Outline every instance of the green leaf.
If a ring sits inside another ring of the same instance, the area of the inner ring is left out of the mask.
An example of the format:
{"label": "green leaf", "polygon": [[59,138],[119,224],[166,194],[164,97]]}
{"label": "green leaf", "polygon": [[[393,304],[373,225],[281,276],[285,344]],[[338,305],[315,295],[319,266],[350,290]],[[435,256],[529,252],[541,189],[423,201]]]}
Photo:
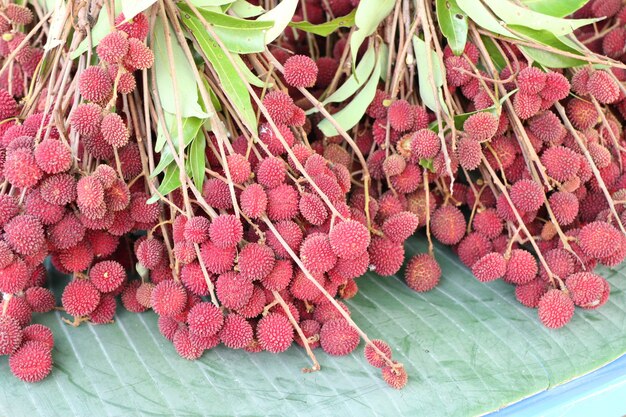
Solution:
{"label": "green leaf", "polygon": [[[367,108],[374,98],[381,71],[381,66],[387,64],[379,59],[378,59],[375,65],[371,76],[365,85],[347,105],[341,110],[333,115],[333,117],[340,127],[347,131],[356,125],[365,113]],[[322,131],[325,136],[329,137],[339,135],[334,126],[331,125],[327,118],[318,123],[318,128]]]}
{"label": "green leaf", "polygon": [[[170,63],[168,57],[164,28],[161,19],[157,19],[154,28],[154,43],[153,47],[155,59],[153,69],[156,75],[156,79],[157,89],[162,107],[167,112],[173,114],[177,114],[177,110],[175,104],[175,94],[173,77],[175,76],[178,89],[179,110],[182,117],[198,117],[203,118],[210,117],[207,113],[203,111],[198,103],[198,97],[196,80],[181,46],[172,34],[171,41],[174,62],[175,74],[170,73]],[[174,30],[170,27],[171,33]]]}
{"label": "green leaf", "polygon": [[499,20],[495,18],[491,11],[484,6],[480,0],[456,0],[458,5],[467,15],[467,16],[479,26],[489,31],[511,38],[517,39],[518,37],[513,34],[502,26]]}
{"label": "green leaf", "polygon": [[506,62],[507,62],[505,58],[497,47],[493,39],[483,35],[480,36],[494,65],[499,72],[507,66]]}
{"label": "green leaf", "polygon": [[273,22],[273,26],[265,32],[265,44],[269,44],[281,35],[292,19],[299,1],[300,0],[283,0],[277,6],[258,17],[255,21],[266,21]]}
{"label": "green leaf", "polygon": [[355,24],[358,28],[352,35],[350,39],[350,45],[352,57],[352,65],[356,65],[358,51],[361,45],[366,38],[374,33],[379,24],[385,19],[393,9],[395,2],[394,0],[361,0],[357,8],[355,16]]}
{"label": "green leaf", "polygon": [[[262,88],[266,86],[266,83],[257,77],[248,67],[244,62],[242,58],[238,55],[231,55],[237,63],[240,70],[244,76],[244,77],[250,84],[260,88]],[[267,86],[269,88],[273,86],[273,83],[269,82]]]}
{"label": "green leaf", "polygon": [[356,92],[361,87],[365,84],[373,70],[376,63],[376,52],[374,48],[369,48],[366,52],[357,66],[353,74],[332,94],[323,101],[324,105],[331,103],[342,102],[346,100]]}
{"label": "green leaf", "polygon": [[521,3],[533,10],[537,12],[556,17],[564,17],[571,14],[589,2],[589,0],[568,0],[564,1],[546,0],[520,0]]}
{"label": "green leaf", "polygon": [[[444,112],[448,113],[447,107],[443,98],[442,89],[444,76],[440,65],[438,56],[434,50],[428,50],[424,41],[416,36],[413,36],[413,44],[417,65],[419,91],[423,102],[427,107],[433,111],[437,112],[437,99]],[[432,75],[437,91],[436,96],[428,77]],[[429,52],[431,56],[432,70],[429,66],[428,57]]]}
{"label": "green leaf", "polygon": [[[221,111],[222,107],[220,102],[217,96],[213,90],[210,86],[206,78],[204,76],[202,80],[206,89],[209,94],[211,102],[216,111]],[[207,108],[206,107],[202,101],[203,107],[203,108]],[[205,122],[210,120],[206,119]]]}
{"label": "green leaf", "polygon": [[[393,358],[406,366],[409,377],[408,385],[401,391],[390,389],[380,377],[380,371],[368,365],[363,357],[363,343],[350,355],[338,357],[328,355],[321,349],[314,350],[322,370],[315,373],[302,373],[301,368],[309,365],[304,350],[295,345],[281,354],[262,352],[253,354],[220,346],[208,351],[197,361],[188,361],[179,357],[172,344],[159,334],[156,314],[151,311],[138,314],[127,312],[120,303],[114,324],[96,326],[85,323],[75,328],[60,321],[66,315],[59,311],[33,315],[34,322],[49,326],[55,335],[54,368],[49,377],[35,384],[24,383],[10,376],[7,356],[0,357],[0,390],[7,400],[0,401],[0,416],[134,416],[139,415],[188,416],[208,415],[239,416],[264,415],[314,417],[349,416],[421,416],[436,417],[483,415],[592,371],[624,354],[626,327],[626,266],[615,270],[601,269],[611,286],[611,295],[606,304],[597,310],[577,309],[571,322],[557,330],[546,329],[538,322],[536,310],[524,307],[515,300],[514,287],[499,280],[485,284],[478,282],[450,249],[436,244],[435,256],[442,269],[441,283],[428,293],[415,293],[402,282],[402,270],[395,277],[381,278],[370,272],[357,280],[359,291],[355,297],[345,301],[353,318],[371,338],[384,339],[393,349]],[[406,258],[426,251],[426,238],[415,236],[405,243]],[[68,278],[54,273],[48,278],[58,298]]]}
{"label": "green leaf", "polygon": [[[196,119],[200,122],[195,121],[195,120],[183,125],[183,144],[185,150],[199,132],[199,128],[204,124],[205,120],[201,119]],[[163,146],[160,153],[160,159],[158,164],[150,175],[151,177],[155,177],[161,173],[168,166],[175,160],[171,147],[169,146]],[[179,147],[176,127],[169,129],[175,133],[174,137],[170,134],[175,151],[178,153]],[[174,126],[177,125],[175,117],[170,117],[173,121]],[[158,134],[163,134],[160,130]]]}
{"label": "green leaf", "polygon": [[[203,17],[213,28],[216,34],[229,51],[240,54],[262,52],[265,47],[265,31],[273,26],[272,22],[267,22],[241,19],[221,13],[218,13],[204,9],[197,9]],[[183,20],[187,16],[196,18],[195,14],[185,3],[179,3],[178,6],[183,13]]]}
{"label": "green leaf", "polygon": [[458,6],[455,0],[436,0],[436,9],[438,21],[441,31],[448,41],[448,44],[455,55],[461,55],[464,51],[465,45],[467,40],[468,26],[467,16]]}
{"label": "green leaf", "polygon": [[432,158],[421,158],[419,162],[419,165],[431,172],[435,172]]}
{"label": "green leaf", "polygon": [[217,73],[221,83],[221,88],[240,115],[254,131],[257,129],[257,124],[256,117],[251,104],[250,96],[245,84],[240,78],[235,68],[214,39],[207,33],[202,24],[197,18],[190,15],[187,15],[182,18],[183,23],[193,32],[202,51]]}
{"label": "green leaf", "polygon": [[[106,10],[106,6],[103,6],[97,20],[95,25],[91,29],[91,47],[95,48],[99,43],[111,30],[109,22],[108,14]],[[77,58],[90,48],[89,39],[85,38],[74,51],[70,54],[70,58],[73,60]],[[122,9],[122,5],[120,0],[115,0],[115,13],[116,15],[120,13]]]}
{"label": "green leaf", "polygon": [[265,11],[261,6],[257,6],[250,3],[244,0],[236,0],[232,5],[230,10],[231,10],[238,16],[242,18],[248,18],[255,17],[261,14]]}
{"label": "green leaf", "polygon": [[186,167],[187,169],[187,174],[191,176],[195,185],[198,190],[202,190],[202,186],[205,178],[206,156],[205,154],[206,140],[204,134],[201,130],[193,141],[189,149],[189,154]]}
{"label": "green leaf", "polygon": [[[183,118],[182,122],[183,130],[183,138],[194,138],[205,120],[191,116],[190,118]],[[168,128],[168,132],[170,132],[170,137],[173,142],[177,144],[178,140],[178,124],[176,118],[176,116],[170,113],[165,113],[165,123]],[[155,152],[161,152],[166,142],[166,135],[162,132],[161,123],[158,123],[158,133],[155,145]]]}
{"label": "green leaf", "polygon": [[128,20],[152,6],[158,0],[121,0],[122,6],[122,12],[124,13],[124,17]]}
{"label": "green leaf", "polygon": [[344,27],[349,27],[354,26],[356,10],[353,10],[351,13],[320,24],[313,24],[306,21],[294,22],[290,22],[288,26],[325,37],[328,36],[334,32],[339,28]]}
{"label": "green leaf", "polygon": [[232,3],[233,0],[190,0],[190,1],[194,6],[202,8],[207,7],[213,7],[222,6],[227,4]]}
{"label": "green leaf", "polygon": [[503,20],[508,25],[522,26],[539,31],[543,30],[551,32],[554,36],[563,36],[571,33],[576,29],[589,24],[602,20],[602,18],[584,19],[563,19],[536,12],[532,10],[521,7],[508,0],[482,0],[489,6],[493,12]]}
{"label": "green leaf", "polygon": [[[174,163],[168,166],[165,170],[165,174],[163,179],[158,189],[159,193],[164,196],[177,189],[181,186],[180,171],[177,165]],[[159,201],[160,198],[158,194],[154,194],[147,200],[147,204],[153,204]]]}
{"label": "green leaf", "polygon": [[[518,46],[525,52],[536,61],[542,65],[551,68],[567,68],[574,67],[586,64],[586,61],[561,55],[535,48],[524,46]],[[525,36],[542,44],[550,46],[554,48],[574,54],[584,56],[581,52],[573,47],[570,41],[565,38],[560,38],[555,36],[551,32],[543,30],[538,31],[519,26],[511,26],[511,29]]]}

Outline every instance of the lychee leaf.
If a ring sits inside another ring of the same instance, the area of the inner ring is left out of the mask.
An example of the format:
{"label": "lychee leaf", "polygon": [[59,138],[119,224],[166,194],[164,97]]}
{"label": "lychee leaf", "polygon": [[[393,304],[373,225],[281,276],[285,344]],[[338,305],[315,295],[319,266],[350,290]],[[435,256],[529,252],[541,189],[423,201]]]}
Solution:
{"label": "lychee leaf", "polygon": [[295,22],[293,21],[289,23],[289,26],[307,32],[326,37],[335,32],[338,28],[345,27],[350,27],[354,25],[355,19],[356,9],[347,15],[336,18],[320,24],[313,24],[307,21]]}
{"label": "lychee leaf", "polygon": [[497,34],[499,34],[510,38],[517,39],[518,37],[506,29],[501,23],[483,3],[479,0],[456,0],[458,5],[467,15],[472,21],[482,28]]}
{"label": "lychee leaf", "polygon": [[584,54],[573,46],[571,42],[564,37],[558,37],[549,31],[543,30],[539,31],[519,26],[511,26],[511,29],[537,42],[574,55],[580,55],[582,59],[578,59],[541,49],[520,45],[519,47],[522,49],[537,62],[546,67],[553,68],[568,68],[585,65]]}
{"label": "lychee leaf", "polygon": [[463,53],[467,39],[468,27],[468,21],[467,16],[458,6],[455,0],[436,0],[436,6],[437,20],[442,33],[448,41],[448,44],[455,55],[459,56]]}
{"label": "lychee leaf", "polygon": [[158,0],[121,0],[122,6],[122,12],[124,13],[124,17],[128,20],[152,6]]}
{"label": "lychee leaf", "polygon": [[350,46],[353,68],[356,64],[358,51],[364,40],[375,32],[378,26],[391,12],[395,4],[395,0],[360,0],[356,10],[355,19],[355,24],[357,29],[352,35],[350,39]]}
{"label": "lychee leaf", "polygon": [[159,194],[152,195],[147,201],[147,204],[153,204],[159,201],[161,197],[158,195],[164,196],[177,189],[181,186],[180,173],[178,166],[174,162],[165,169],[165,174],[163,180],[158,188]]}
{"label": "lychee leaf", "polygon": [[496,45],[494,40],[492,38],[482,35],[481,34],[481,39],[490,57],[492,62],[498,71],[500,71],[506,67],[507,63],[505,58],[500,51]]}
{"label": "lychee leaf", "polygon": [[261,14],[265,11],[261,6],[257,6],[250,3],[245,0],[236,0],[231,6],[230,10],[238,16],[242,18],[248,18],[255,17]]}
{"label": "lychee leaf", "polygon": [[419,165],[431,172],[435,172],[433,164],[433,159],[431,158],[421,158],[419,162]]}
{"label": "lychee leaf", "polygon": [[293,18],[296,8],[299,3],[299,0],[282,0],[277,6],[258,17],[255,21],[266,21],[273,22],[272,27],[265,32],[265,43],[268,44],[273,41],[284,32],[284,30]]}
{"label": "lychee leaf", "polygon": [[[442,90],[444,75],[438,56],[434,50],[429,50],[425,42],[417,36],[413,36],[413,45],[417,67],[419,92],[423,102],[428,108],[435,112],[438,112],[437,100],[443,112],[448,113],[448,110],[444,100]],[[433,90],[433,83],[435,88]]]}
{"label": "lychee leaf", "polygon": [[561,36],[569,34],[581,27],[594,23],[604,18],[578,19],[563,19],[544,14],[519,6],[512,2],[507,0],[483,0],[496,15],[500,18],[508,25],[524,26],[530,29],[547,31],[551,33],[555,36]]}
{"label": "lychee leaf", "polygon": [[[367,108],[374,98],[381,71],[381,66],[387,64],[380,60],[380,55],[375,64],[374,69],[368,81],[349,103],[341,110],[332,116],[343,130],[347,131],[356,125],[365,113]],[[338,132],[328,119],[324,119],[318,124],[318,128],[328,137],[338,135]]]}
{"label": "lychee leaf", "polygon": [[[265,43],[265,32],[273,26],[273,22],[249,20],[242,19],[224,14],[198,8],[198,12],[211,26],[219,38],[230,52],[242,54],[260,52],[264,51]],[[196,14],[193,12],[189,6],[180,2],[177,6],[183,12],[181,16],[185,21],[187,16],[197,18]]]}
{"label": "lychee leaf", "polygon": [[246,86],[234,66],[217,43],[216,40],[211,37],[202,24],[196,17],[186,14],[182,19],[183,23],[191,30],[208,62],[210,62],[218,76],[224,93],[252,132],[257,130],[257,120],[251,104],[250,96]]}
{"label": "lychee leaf", "polygon": [[537,12],[556,17],[564,17],[569,15],[576,11],[590,1],[588,0],[569,0],[565,1],[543,0],[520,0],[520,3]]}
{"label": "lychee leaf", "polygon": [[190,145],[189,150],[186,168],[187,168],[187,172],[192,178],[194,184],[198,190],[202,190],[205,177],[206,159],[205,151],[206,143],[206,139],[203,132],[200,131]]}

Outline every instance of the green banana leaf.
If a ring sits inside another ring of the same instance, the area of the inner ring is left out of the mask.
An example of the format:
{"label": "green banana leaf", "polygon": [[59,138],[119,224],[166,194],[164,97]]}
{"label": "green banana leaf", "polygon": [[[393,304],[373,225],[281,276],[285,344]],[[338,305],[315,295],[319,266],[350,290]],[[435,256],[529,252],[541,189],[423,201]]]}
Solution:
{"label": "green banana leaf", "polygon": [[[159,334],[155,315],[151,312],[132,314],[119,309],[115,324],[102,326],[84,325],[74,328],[61,323],[61,313],[40,315],[34,320],[52,327],[56,340],[53,355],[55,362],[53,373],[39,384],[26,384],[10,376],[6,357],[0,359],[0,415],[152,416],[222,415],[227,416],[326,416],[401,415],[456,416],[484,414],[587,373],[619,357],[626,351],[626,303],[624,270],[601,270],[611,283],[612,291],[609,302],[596,312],[577,309],[574,319],[563,329],[549,330],[541,326],[534,310],[525,308],[514,299],[513,287],[501,282],[479,283],[448,248],[436,247],[436,256],[444,273],[440,285],[428,294],[417,294],[408,289],[399,277],[383,278],[370,274],[358,280],[360,290],[356,297],[348,301],[353,317],[371,337],[384,339],[392,346],[394,359],[404,363],[411,379],[403,391],[389,389],[380,377],[380,371],[368,365],[362,355],[362,347],[347,357],[331,357],[317,349],[316,353],[322,367],[320,372],[305,374],[300,369],[310,364],[304,350],[294,346],[280,356],[264,353],[250,354],[221,347],[208,351],[199,361],[191,362],[179,358],[171,344]],[[424,239],[412,238],[406,243],[407,255],[425,251]]]}

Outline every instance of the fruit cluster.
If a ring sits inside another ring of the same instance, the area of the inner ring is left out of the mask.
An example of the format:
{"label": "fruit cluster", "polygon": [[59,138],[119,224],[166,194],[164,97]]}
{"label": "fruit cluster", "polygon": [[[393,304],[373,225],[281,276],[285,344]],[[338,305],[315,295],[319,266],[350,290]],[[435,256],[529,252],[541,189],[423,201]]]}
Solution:
{"label": "fruit cluster", "polygon": [[[505,65],[496,69],[480,37],[467,43],[462,54],[456,56],[447,45],[441,52],[446,102],[457,116],[453,122],[430,110],[414,89],[402,88],[390,79],[412,82],[404,65],[394,65],[386,83],[381,82],[358,125],[329,138],[317,126],[322,117],[330,121],[347,103],[321,104],[351,72],[347,30],[327,39],[289,27],[269,48],[269,52],[245,56],[246,68],[268,78],[265,88],[248,86],[259,118],[258,131],[247,131],[208,68],[200,74],[225,104],[210,122],[213,129],[200,128],[206,142],[203,184],[197,187],[184,171],[191,157],[165,134],[181,176],[181,186],[160,196],[158,188],[168,175],[152,175],[164,154],[155,152],[152,138],[164,134],[156,127],[165,117],[149,86],[154,60],[150,30],[154,15],[116,16],[112,31],[97,42],[95,65],[66,61],[62,73],[76,72],[75,82],[50,77],[51,90],[17,104],[25,90],[16,88],[35,73],[42,55],[26,41],[27,59],[12,39],[27,39],[14,29],[31,23],[33,16],[28,8],[10,5],[1,12],[8,18],[2,42],[12,81],[0,85],[0,145],[4,183],[0,197],[0,290],[4,295],[0,325],[0,354],[8,355],[11,371],[25,381],[39,381],[51,371],[51,330],[31,322],[31,313],[63,309],[73,325],[111,323],[119,300],[128,311],[138,313],[151,309],[158,315],[158,328],[182,358],[194,360],[218,345],[253,352],[281,353],[295,343],[306,349],[316,371],[320,367],[312,350],[320,348],[329,355],[350,355],[364,338],[366,359],[392,388],[403,388],[408,376],[385,341],[368,338],[353,321],[346,301],[358,292],[358,278],[370,270],[381,276],[395,276],[404,264],[405,283],[418,293],[434,289],[443,274],[433,253],[432,238],[450,247],[481,283],[501,279],[514,286],[518,302],[537,310],[540,321],[549,328],[563,327],[573,316],[576,308],[595,309],[607,302],[611,285],[593,270],[597,265],[616,266],[626,258],[626,157],[622,123],[626,113],[624,68],[596,69],[589,65],[569,70],[541,68],[512,43],[494,39]],[[350,13],[360,2],[351,0],[307,0],[298,5],[293,20],[317,24]],[[612,30],[600,37],[594,27],[576,32],[580,39],[612,58],[623,59],[625,39]],[[612,17],[604,24],[623,26],[621,9],[611,2],[594,0],[577,14]],[[45,259],[49,257],[55,269],[72,277],[62,292],[60,308],[46,285]],[[425,232],[430,249],[405,261],[404,243],[418,230]],[[380,42],[372,37],[358,54]],[[179,15],[162,10],[172,20]]]}

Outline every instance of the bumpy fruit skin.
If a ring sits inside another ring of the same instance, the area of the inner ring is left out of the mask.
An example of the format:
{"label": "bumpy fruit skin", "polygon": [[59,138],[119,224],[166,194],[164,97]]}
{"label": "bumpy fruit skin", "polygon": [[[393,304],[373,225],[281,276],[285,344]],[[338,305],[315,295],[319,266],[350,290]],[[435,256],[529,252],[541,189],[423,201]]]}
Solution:
{"label": "bumpy fruit skin", "polygon": [[413,128],[414,122],[414,112],[411,105],[405,100],[396,100],[388,107],[387,118],[392,128],[399,132],[405,132]]}
{"label": "bumpy fruit skin", "polygon": [[208,302],[201,302],[192,307],[187,317],[190,332],[201,337],[208,337],[218,334],[224,323],[224,318],[222,312],[219,308]]}
{"label": "bumpy fruit skin", "polygon": [[515,291],[516,299],[522,304],[527,307],[532,308],[537,308],[539,304],[540,299],[547,291],[547,286],[546,282],[542,279],[537,278],[525,284],[519,285],[516,286]]}
{"label": "bumpy fruit skin", "polygon": [[390,276],[395,274],[401,267],[404,260],[404,249],[403,245],[392,241],[390,239],[383,237],[375,237],[372,241],[368,249],[371,264],[373,267],[373,271],[382,276]]}
{"label": "bumpy fruit skin", "polygon": [[190,334],[189,330],[185,327],[181,327],[175,331],[173,338],[173,343],[174,347],[179,355],[183,358],[189,360],[195,360],[199,358],[203,353],[203,349],[198,347],[191,341]]}
{"label": "bumpy fruit skin", "polygon": [[431,217],[431,230],[436,239],[442,243],[448,245],[454,245],[461,241],[461,240],[465,234],[466,222],[462,212],[456,207],[448,205],[441,207],[434,212]]}
{"label": "bumpy fruit skin", "polygon": [[605,258],[613,254],[618,250],[618,246],[614,244],[620,240],[620,233],[616,228],[609,224],[601,221],[595,221],[584,226],[581,230],[578,236],[579,245],[585,254],[591,257],[600,258]]}
{"label": "bumpy fruit skin", "polygon": [[257,339],[262,349],[272,353],[279,353],[285,351],[291,346],[293,339],[293,327],[286,316],[276,313],[270,313],[258,322],[256,330]]}
{"label": "bumpy fruit skin", "polygon": [[8,315],[0,316],[0,355],[6,355],[11,354],[17,350],[21,344],[22,340],[22,330],[19,322],[14,318]]}
{"label": "bumpy fruit skin", "polygon": [[245,347],[253,341],[254,336],[254,332],[252,327],[245,318],[237,314],[231,314],[226,317],[223,326],[219,334],[221,342],[227,347],[233,349],[240,349]]}
{"label": "bumpy fruit skin", "polygon": [[61,141],[53,139],[46,139],[39,144],[35,150],[34,155],[38,166],[47,174],[54,174],[66,171],[71,167],[72,161],[72,156],[68,147],[64,145]]}
{"label": "bumpy fruit skin", "polygon": [[511,187],[510,194],[511,200],[517,209],[525,213],[538,210],[544,204],[544,194],[541,185],[530,179],[523,179],[518,181]]}
{"label": "bumpy fruit skin", "polygon": [[284,67],[284,76],[286,83],[294,87],[301,87],[306,88],[314,86],[317,79],[318,69],[316,64],[310,57],[303,55],[294,55],[286,60]]}
{"label": "bumpy fruit skin", "polygon": [[187,300],[187,295],[185,290],[182,285],[171,280],[159,282],[152,292],[151,299],[152,308],[158,315],[175,316],[181,313],[185,307]]}
{"label": "bumpy fruit skin", "polygon": [[62,304],[68,314],[78,317],[87,315],[95,310],[100,300],[100,293],[94,285],[90,281],[77,279],[71,282],[65,287],[62,297]]}
{"label": "bumpy fruit skin", "polygon": [[277,89],[276,91],[272,91],[266,94],[262,102],[274,122],[287,125],[293,114],[292,106],[294,106],[293,99],[287,94]]}
{"label": "bumpy fruit skin", "polygon": [[479,281],[486,282],[495,280],[504,276],[506,272],[506,261],[500,253],[496,252],[491,252],[476,261],[472,267],[472,272]]}
{"label": "bumpy fruit skin", "polygon": [[441,270],[439,265],[435,259],[428,254],[425,253],[414,256],[408,263],[405,272],[405,280],[408,286],[415,291],[420,292],[424,292],[429,291],[437,285],[441,276]]}
{"label": "bumpy fruit skin", "polygon": [[504,277],[506,281],[519,285],[528,283],[534,279],[538,272],[537,262],[531,253],[522,249],[515,249],[511,251],[511,255],[507,263],[505,276]]}
{"label": "bumpy fruit skin", "polygon": [[121,31],[125,32],[129,37],[137,39],[142,40],[146,39],[149,29],[149,24],[148,20],[144,14],[140,13],[135,16],[131,19],[127,20],[122,12],[115,19],[114,23],[116,28]]}
{"label": "bumpy fruit skin", "polygon": [[78,86],[81,95],[87,100],[98,103],[107,100],[111,95],[113,88],[113,83],[106,70],[101,67],[95,66],[90,66],[83,71],[80,76]]}
{"label": "bumpy fruit skin", "polygon": [[405,386],[408,381],[408,375],[403,367],[396,367],[386,366],[382,368],[382,374],[383,378],[387,384],[391,387],[395,389],[401,389]]}
{"label": "bumpy fruit skin", "polygon": [[366,227],[362,224],[353,220],[346,220],[335,225],[328,235],[329,239],[330,245],[334,253],[339,257],[345,259],[355,259],[365,252],[370,243],[370,234]]}
{"label": "bumpy fruit skin", "polygon": [[216,294],[221,304],[227,308],[236,310],[246,305],[252,296],[254,288],[254,284],[249,280],[232,271],[226,273],[219,276],[216,283]]}
{"label": "bumpy fruit skin", "polygon": [[335,265],[337,261],[337,257],[332,248],[328,235],[321,233],[315,233],[308,236],[304,241],[300,249],[300,257],[307,270],[314,274],[318,274],[330,271]]}
{"label": "bumpy fruit skin", "polygon": [[474,170],[480,165],[482,156],[482,148],[480,142],[468,137],[462,137],[458,143],[457,151],[457,157],[461,166],[467,170]]}
{"label": "bumpy fruit skin", "polygon": [[127,37],[123,35],[121,31],[113,31],[105,36],[99,43],[96,50],[99,58],[109,64],[115,64],[120,62],[128,52],[129,44]]}
{"label": "bumpy fruit skin", "polygon": [[480,142],[486,141],[494,137],[498,129],[499,119],[491,113],[485,112],[480,112],[470,116],[464,123],[463,128],[465,132],[470,138]]}
{"label": "bumpy fruit skin", "polygon": [[587,83],[587,87],[591,96],[595,98],[599,103],[608,104],[616,102],[620,96],[620,92],[619,87],[611,77],[608,72],[601,70],[597,70],[590,75]]}
{"label": "bumpy fruit skin", "polygon": [[[372,346],[368,344],[364,349],[364,353],[365,357],[369,364],[377,368],[382,368],[388,364],[375,350]],[[387,343],[382,340],[378,339],[373,339],[372,343],[389,358],[391,358],[392,354],[391,348]]]}
{"label": "bumpy fruit skin", "polygon": [[569,276],[566,281],[566,285],[569,291],[574,304],[583,308],[589,309],[593,309],[598,307],[603,299],[605,288],[608,285],[605,279],[598,275],[591,272],[579,272]]}
{"label": "bumpy fruit skin", "polygon": [[13,374],[18,378],[26,382],[37,382],[45,378],[52,371],[52,357],[51,352],[46,344],[36,341],[28,341],[22,345],[19,350],[11,355],[9,359],[9,366]]}
{"label": "bumpy fruit skin", "polygon": [[517,76],[517,81],[520,92],[526,94],[538,94],[542,90],[543,90],[546,84],[546,73],[535,67],[527,67],[522,69]]}
{"label": "bumpy fruit skin", "polygon": [[320,343],[323,350],[327,353],[334,356],[341,356],[349,354],[356,349],[360,341],[360,337],[358,333],[344,318],[326,321],[323,325],[320,332]]}
{"label": "bumpy fruit skin", "polygon": [[105,293],[114,291],[121,286],[126,278],[126,274],[123,266],[118,261],[102,261],[93,265],[89,274],[91,281],[101,292]]}
{"label": "bumpy fruit skin", "polygon": [[28,326],[23,329],[23,338],[22,342],[25,343],[29,341],[35,341],[40,342],[47,346],[51,350],[54,345],[54,337],[52,331],[46,326],[39,324],[33,324]]}
{"label": "bumpy fruit skin", "polygon": [[542,296],[538,304],[538,315],[540,320],[544,326],[554,329],[562,327],[570,321],[573,316],[575,308],[572,299],[563,291],[555,289],[551,289]]}
{"label": "bumpy fruit skin", "polygon": [[248,243],[240,252],[238,261],[241,276],[249,280],[257,280],[262,279],[268,275],[273,269],[275,262],[275,257],[273,251],[267,245],[255,243]]}
{"label": "bumpy fruit skin", "polygon": [[36,217],[28,215],[18,215],[12,219],[4,226],[5,238],[8,244],[18,253],[24,255],[31,255],[35,253],[41,248],[45,241],[44,231],[40,221]]}
{"label": "bumpy fruit skin", "polygon": [[101,130],[104,140],[110,145],[115,148],[120,148],[126,145],[129,139],[129,132],[127,127],[122,118],[117,113],[111,113],[103,117],[101,124]]}

